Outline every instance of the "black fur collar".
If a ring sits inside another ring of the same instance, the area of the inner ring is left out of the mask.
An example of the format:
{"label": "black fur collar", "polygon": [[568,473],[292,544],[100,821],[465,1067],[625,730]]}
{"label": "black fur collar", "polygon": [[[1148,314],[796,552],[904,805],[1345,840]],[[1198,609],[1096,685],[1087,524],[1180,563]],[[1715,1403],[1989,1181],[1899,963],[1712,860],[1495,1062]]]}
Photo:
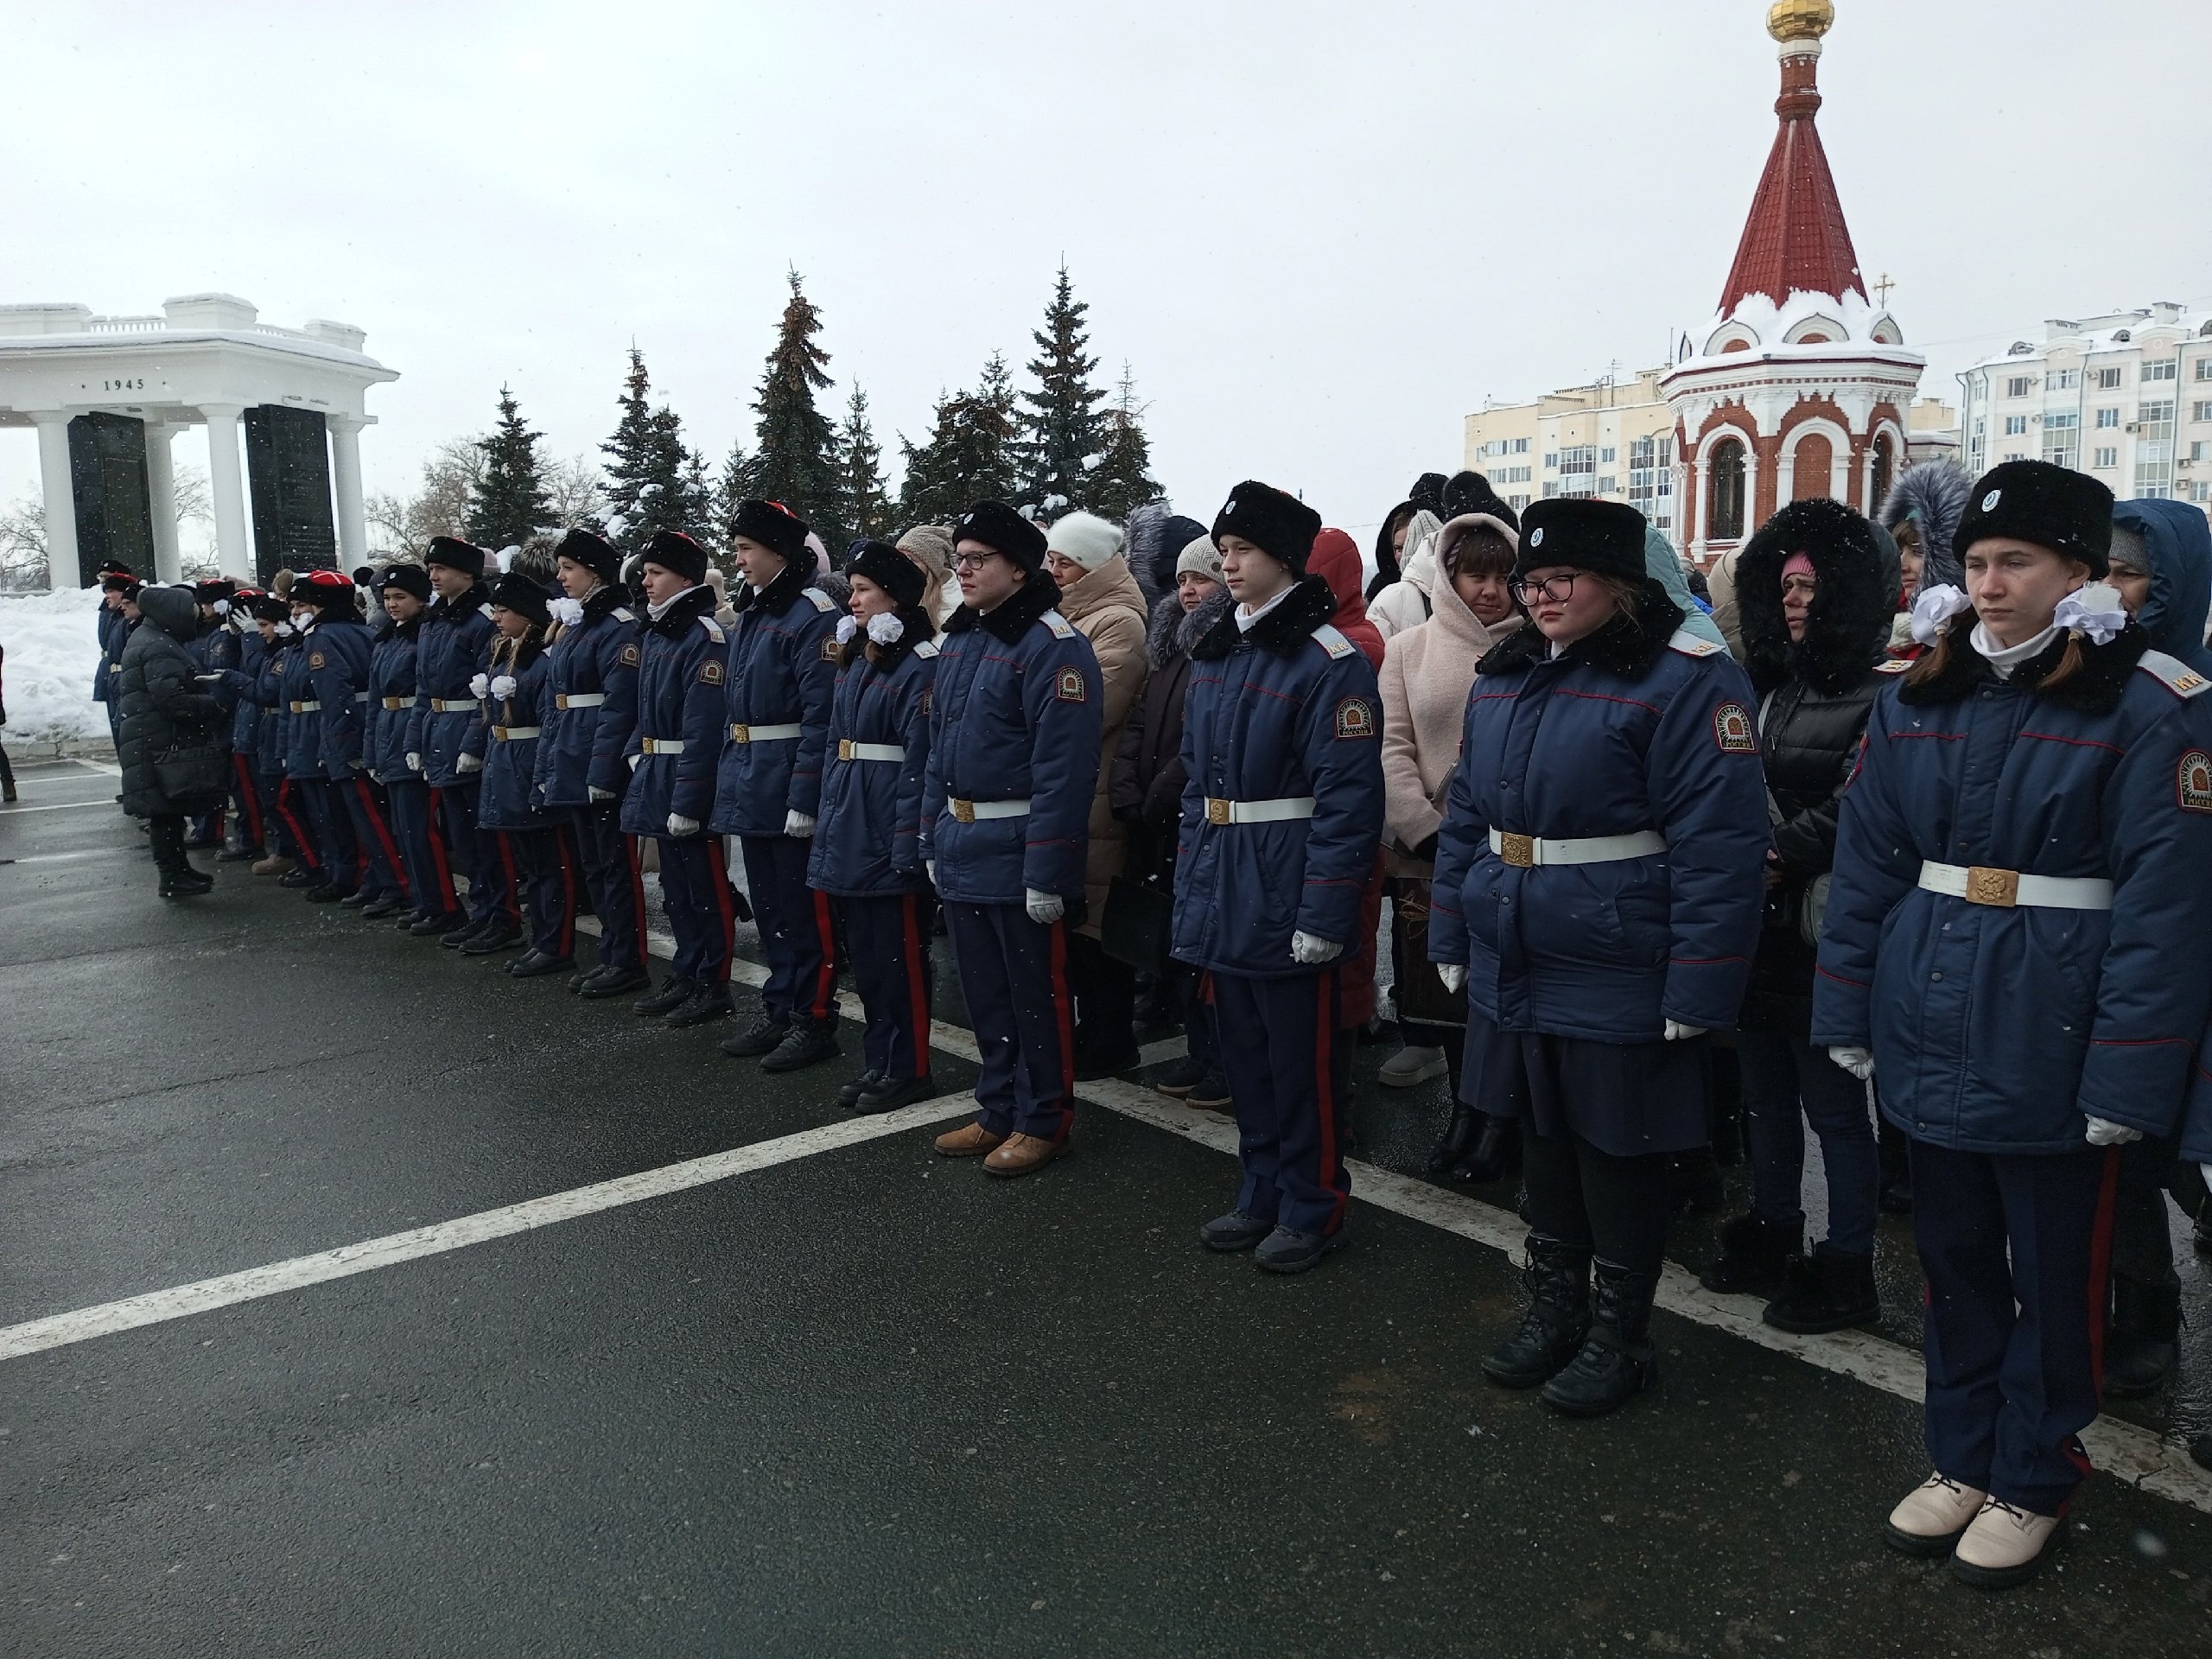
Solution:
{"label": "black fur collar", "polygon": [[671,603],[667,612],[657,620],[652,620],[649,610],[646,626],[668,637],[679,637],[701,616],[712,614],[716,607],[716,596],[711,587],[702,583],[682,594]]}
{"label": "black fur collar", "polygon": [[803,570],[796,562],[787,561],[779,574],[756,593],[748,584],[741,583],[732,609],[741,616],[757,607],[771,617],[781,617],[810,583],[811,570]]}
{"label": "black fur collar", "polygon": [[448,600],[441,595],[426,613],[426,617],[456,624],[480,613],[480,607],[490,601],[490,592],[479,582],[458,600]]}
{"label": "black fur collar", "polygon": [[980,613],[963,604],[947,618],[943,629],[948,636],[981,626],[1005,644],[1014,645],[1045,613],[1056,607],[1061,597],[1060,590],[1049,575],[1040,571],[1032,574],[1015,592],[988,613]]}
{"label": "black fur collar", "polygon": [[609,615],[627,602],[627,595],[613,584],[603,583],[582,602],[586,620],[593,620]]}
{"label": "black fur collar", "polygon": [[1215,660],[1226,657],[1243,641],[1277,655],[1293,655],[1318,627],[1331,621],[1336,612],[1335,596],[1324,578],[1314,574],[1300,578],[1284,598],[1246,633],[1238,629],[1234,604],[1225,607],[1191,648],[1191,655],[1198,660]]}
{"label": "black fur collar", "polygon": [[[2062,632],[2035,657],[2015,666],[2011,681],[2032,695],[2045,697],[2056,705],[2094,715],[2109,714],[2120,706],[2130,677],[2152,643],[2146,632],[2132,620],[2113,640],[2101,645],[2082,640],[2082,667],[2062,683],[2045,691],[2041,683],[2063,657],[2067,639]],[[1916,683],[1910,677],[1899,688],[1899,700],[1912,705],[1931,705],[1961,702],[1979,686],[1997,678],[1995,671],[1971,641],[1972,626],[1962,615],[1947,637],[1948,650],[1942,668],[1931,678]]]}
{"label": "black fur collar", "polygon": [[[1563,654],[1565,661],[1586,664],[1626,678],[1638,678],[1657,661],[1684,620],[1684,613],[1655,580],[1640,582],[1634,612],[1617,614],[1609,623],[1569,646]],[[1515,630],[1485,653],[1476,669],[1478,675],[1494,675],[1520,671],[1546,659],[1550,641],[1534,623]]]}

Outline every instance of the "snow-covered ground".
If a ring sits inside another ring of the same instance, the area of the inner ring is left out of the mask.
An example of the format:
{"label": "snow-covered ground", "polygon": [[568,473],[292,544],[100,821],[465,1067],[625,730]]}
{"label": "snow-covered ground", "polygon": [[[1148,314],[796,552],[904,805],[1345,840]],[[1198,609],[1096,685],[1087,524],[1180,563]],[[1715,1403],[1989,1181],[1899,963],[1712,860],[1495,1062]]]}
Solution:
{"label": "snow-covered ground", "polygon": [[6,713],[5,737],[11,742],[108,740],[110,733],[105,709],[91,696],[99,662],[96,616],[103,597],[98,588],[73,588],[50,593],[0,596],[0,650],[4,650],[0,694]]}

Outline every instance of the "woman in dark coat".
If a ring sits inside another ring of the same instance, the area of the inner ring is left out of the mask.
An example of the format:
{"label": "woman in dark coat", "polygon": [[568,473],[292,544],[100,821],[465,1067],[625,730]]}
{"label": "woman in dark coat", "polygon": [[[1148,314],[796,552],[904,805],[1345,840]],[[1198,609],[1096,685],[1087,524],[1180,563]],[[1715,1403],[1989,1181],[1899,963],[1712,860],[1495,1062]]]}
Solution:
{"label": "woman in dark coat", "polygon": [[[1910,664],[1885,658],[1897,571],[1865,518],[1834,500],[1814,499],[1785,505],[1752,537],[1739,558],[1735,584],[1747,671],[1761,699],[1758,717],[1773,838],[1766,860],[1766,912],[1737,1045],[1755,1197],[1751,1210],[1721,1226],[1722,1255],[1702,1277],[1708,1289],[1768,1295],[1765,1322],[1790,1332],[1820,1332],[1874,1319],[1879,1311],[1872,1263],[1878,1180],[1874,1128],[1866,1085],[1809,1043],[1815,946],[1845,789],[1876,692]],[[1806,1254],[1802,1195],[1804,1118],[1820,1137],[1828,1198],[1827,1238]]]}
{"label": "woman in dark coat", "polygon": [[[211,805],[207,797],[173,801],[164,792],[155,766],[180,748],[206,747],[213,756],[223,712],[219,701],[199,685],[196,664],[184,645],[197,632],[199,620],[195,598],[190,588],[147,586],[137,596],[141,621],[124,648],[118,677],[120,716],[118,752],[125,812],[150,820],[152,849],[163,899],[193,896],[211,891],[213,879],[191,867],[183,846],[185,817]],[[219,794],[221,780],[219,759],[209,794]]]}

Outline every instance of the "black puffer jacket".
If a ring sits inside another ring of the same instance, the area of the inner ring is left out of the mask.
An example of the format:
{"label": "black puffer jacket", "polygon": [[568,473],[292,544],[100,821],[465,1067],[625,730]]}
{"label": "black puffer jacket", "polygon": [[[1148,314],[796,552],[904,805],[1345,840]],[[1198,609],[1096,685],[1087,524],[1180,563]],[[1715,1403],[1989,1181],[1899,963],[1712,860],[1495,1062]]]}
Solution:
{"label": "black puffer jacket", "polygon": [[118,677],[121,711],[118,752],[125,812],[146,817],[204,809],[208,803],[171,804],[162,793],[153,764],[181,745],[212,743],[226,716],[219,701],[195,680],[198,666],[182,643],[193,638],[199,626],[195,600],[190,588],[148,585],[137,595],[143,624],[132,630],[124,650]]}
{"label": "black puffer jacket", "polygon": [[1190,677],[1191,648],[1234,603],[1225,587],[1207,598],[1194,612],[1184,612],[1179,593],[1167,592],[1154,605],[1147,627],[1147,651],[1151,667],[1142,696],[1125,723],[1113,765],[1109,803],[1114,817],[1132,830],[1125,872],[1136,880],[1165,879],[1173,868],[1186,772],[1182,759],[1183,707]]}
{"label": "black puffer jacket", "polygon": [[[1782,879],[1768,893],[1765,922],[1745,1006],[1745,1025],[1808,1028],[1815,950],[1802,937],[1800,921],[1832,866],[1841,800],[1876,692],[1903,662],[1883,664],[1899,575],[1893,547],[1863,516],[1833,500],[1815,498],[1783,507],[1753,537],[1738,560],[1735,581],[1747,671],[1761,698],[1760,732],[1772,823],[1773,865]],[[1811,560],[1817,587],[1803,641],[1790,641],[1781,598],[1782,569],[1799,551]]]}

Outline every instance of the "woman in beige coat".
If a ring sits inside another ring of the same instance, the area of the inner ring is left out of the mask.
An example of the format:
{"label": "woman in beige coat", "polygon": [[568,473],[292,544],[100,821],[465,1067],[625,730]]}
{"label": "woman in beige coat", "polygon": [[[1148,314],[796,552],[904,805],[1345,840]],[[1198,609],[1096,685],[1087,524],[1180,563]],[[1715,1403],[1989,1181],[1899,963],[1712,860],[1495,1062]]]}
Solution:
{"label": "woman in beige coat", "polygon": [[1123,533],[1109,521],[1080,511],[1059,518],[1047,532],[1047,568],[1061,590],[1058,613],[1090,642],[1100,668],[1103,747],[1097,786],[1090,816],[1085,893],[1087,914],[1070,940],[1070,968],[1075,1013],[1074,1053],[1076,1076],[1080,1079],[1101,1078],[1139,1063],[1135,1034],[1135,971],[1105,954],[1100,944],[1100,925],[1110,883],[1122,870],[1128,831],[1110,810],[1112,766],[1124,727],[1141,695],[1149,670],[1146,647],[1147,619],[1144,597],[1123,554]]}
{"label": "woman in beige coat", "polygon": [[1486,513],[1467,513],[1446,524],[1435,540],[1436,573],[1429,591],[1431,619],[1390,638],[1381,677],[1387,832],[1393,856],[1396,999],[1408,1046],[1384,1068],[1404,1077],[1403,1087],[1441,1073],[1448,1077],[1454,1107],[1450,1125],[1430,1158],[1429,1173],[1470,1180],[1497,1179],[1516,1159],[1517,1122],[1473,1112],[1458,1100],[1465,1020],[1465,997],[1449,995],[1427,957],[1427,922],[1436,835],[1442,820],[1440,804],[1459,758],[1464,719],[1478,664],[1493,643],[1526,621],[1508,590],[1518,540],[1510,524]]}

